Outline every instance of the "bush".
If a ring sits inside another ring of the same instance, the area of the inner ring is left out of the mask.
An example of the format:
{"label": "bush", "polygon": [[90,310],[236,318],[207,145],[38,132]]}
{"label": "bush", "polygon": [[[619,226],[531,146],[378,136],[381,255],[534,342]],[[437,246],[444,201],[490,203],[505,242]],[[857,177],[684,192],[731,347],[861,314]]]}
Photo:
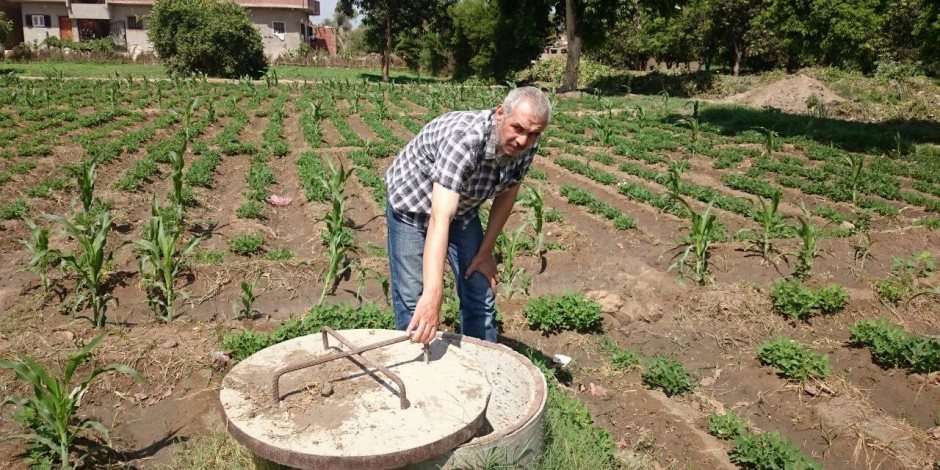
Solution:
{"label": "bush", "polygon": [[827,357],[809,349],[800,343],[782,335],[772,341],[762,343],[758,349],[758,357],[762,364],[775,367],[781,376],[788,379],[792,379],[802,382],[812,378],[825,378],[828,374],[830,369]]}
{"label": "bush", "polygon": [[264,54],[260,32],[253,26],[244,8],[229,0],[158,0],[147,17],[149,28],[149,37],[157,53],[171,71],[184,74],[203,73],[213,77],[238,78],[245,76],[258,79],[267,71],[268,65]]}
{"label": "bush", "polygon": [[679,360],[657,357],[650,360],[641,376],[644,383],[648,388],[655,389],[660,389],[668,396],[680,395],[691,391],[695,389],[695,382],[692,377],[684,368],[683,364]]}
{"label": "bush", "polygon": [[816,291],[802,285],[798,282],[790,280],[776,282],[774,286],[771,295],[775,311],[791,320],[806,320],[817,311],[826,314],[830,314],[840,311],[847,305],[849,298],[848,294],[842,286],[835,285],[827,286]]}
{"label": "bush", "polygon": [[569,330],[581,332],[597,331],[601,325],[602,317],[601,306],[596,302],[586,298],[583,293],[574,294],[552,295],[532,299],[523,309],[523,313],[530,327],[539,329],[548,334]]}
{"label": "bush", "polygon": [[776,432],[767,432],[757,435],[747,435],[736,438],[734,446],[729,452],[730,460],[742,468],[760,470],[793,469],[805,470],[822,469],[821,465],[807,456],[792,442],[782,437]]}
{"label": "bush", "polygon": [[869,348],[874,362],[883,367],[901,367],[917,373],[929,373],[940,370],[940,337],[929,337],[910,334],[902,328],[891,324],[888,319],[882,318],[878,320],[862,320],[850,326],[850,341],[856,346],[865,346]]}
{"label": "bush", "polygon": [[720,439],[737,439],[748,434],[746,424],[737,414],[732,411],[727,411],[721,415],[714,413],[709,416],[709,433]]}
{"label": "bush", "polygon": [[238,234],[229,241],[229,247],[232,252],[244,256],[248,256],[259,253],[265,240],[261,234]]}

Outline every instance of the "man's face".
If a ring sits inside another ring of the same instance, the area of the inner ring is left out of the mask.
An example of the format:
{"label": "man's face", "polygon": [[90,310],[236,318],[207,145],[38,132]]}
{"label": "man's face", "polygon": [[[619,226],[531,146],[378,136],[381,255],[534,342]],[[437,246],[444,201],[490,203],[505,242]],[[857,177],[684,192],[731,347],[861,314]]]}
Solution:
{"label": "man's face", "polygon": [[498,134],[500,150],[509,157],[515,157],[535,144],[547,124],[544,120],[539,120],[532,115],[529,104],[523,101],[518,104],[510,115],[506,115],[502,104],[497,105],[495,110],[496,130]]}

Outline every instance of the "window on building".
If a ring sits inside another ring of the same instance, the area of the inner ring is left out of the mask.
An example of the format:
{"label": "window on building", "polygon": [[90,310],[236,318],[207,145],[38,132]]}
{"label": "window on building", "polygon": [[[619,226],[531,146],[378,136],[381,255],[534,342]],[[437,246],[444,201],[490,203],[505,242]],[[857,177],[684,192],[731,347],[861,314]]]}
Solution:
{"label": "window on building", "polygon": [[272,25],[273,31],[275,36],[281,40],[285,40],[286,34],[286,26],[285,22],[273,22]]}
{"label": "window on building", "polygon": [[37,27],[44,28],[48,26],[45,20],[45,15],[31,15],[31,21],[32,27]]}
{"label": "window on building", "polygon": [[127,16],[127,29],[133,29],[137,30],[144,29],[144,25],[141,17],[137,15]]}

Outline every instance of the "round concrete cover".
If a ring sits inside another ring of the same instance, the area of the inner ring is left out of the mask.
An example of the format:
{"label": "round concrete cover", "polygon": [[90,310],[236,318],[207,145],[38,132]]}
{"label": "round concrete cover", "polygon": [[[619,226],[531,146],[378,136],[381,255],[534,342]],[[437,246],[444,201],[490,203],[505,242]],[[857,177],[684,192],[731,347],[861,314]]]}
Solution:
{"label": "round concrete cover", "polygon": [[[425,364],[420,345],[403,342],[363,353],[364,357],[387,368],[400,377],[405,386],[409,406],[402,410],[396,385],[380,372],[345,358],[282,375],[280,382],[280,402],[274,403],[270,382],[276,369],[335,351],[341,344],[330,338],[331,351],[324,351],[320,334],[294,339],[266,348],[236,365],[223,380],[220,396],[222,410],[229,432],[240,442],[261,457],[280,464],[300,468],[338,468],[375,469],[394,468],[428,459],[453,449],[472,438],[485,422],[485,413],[491,390],[485,371],[471,356],[439,339],[431,343],[431,361]],[[403,332],[387,330],[344,330],[339,332],[350,342],[362,346],[401,336]]]}

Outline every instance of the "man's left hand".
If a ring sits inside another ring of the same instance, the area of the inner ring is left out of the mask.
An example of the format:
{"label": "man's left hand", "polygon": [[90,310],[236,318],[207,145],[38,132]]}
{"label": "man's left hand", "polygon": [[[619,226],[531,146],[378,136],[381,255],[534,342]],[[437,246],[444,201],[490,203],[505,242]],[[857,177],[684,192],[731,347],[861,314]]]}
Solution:
{"label": "man's left hand", "polygon": [[498,279],[497,265],[495,257],[492,253],[488,252],[484,253],[480,251],[472,260],[463,278],[467,279],[476,272],[480,273],[489,281],[494,295],[497,293]]}

